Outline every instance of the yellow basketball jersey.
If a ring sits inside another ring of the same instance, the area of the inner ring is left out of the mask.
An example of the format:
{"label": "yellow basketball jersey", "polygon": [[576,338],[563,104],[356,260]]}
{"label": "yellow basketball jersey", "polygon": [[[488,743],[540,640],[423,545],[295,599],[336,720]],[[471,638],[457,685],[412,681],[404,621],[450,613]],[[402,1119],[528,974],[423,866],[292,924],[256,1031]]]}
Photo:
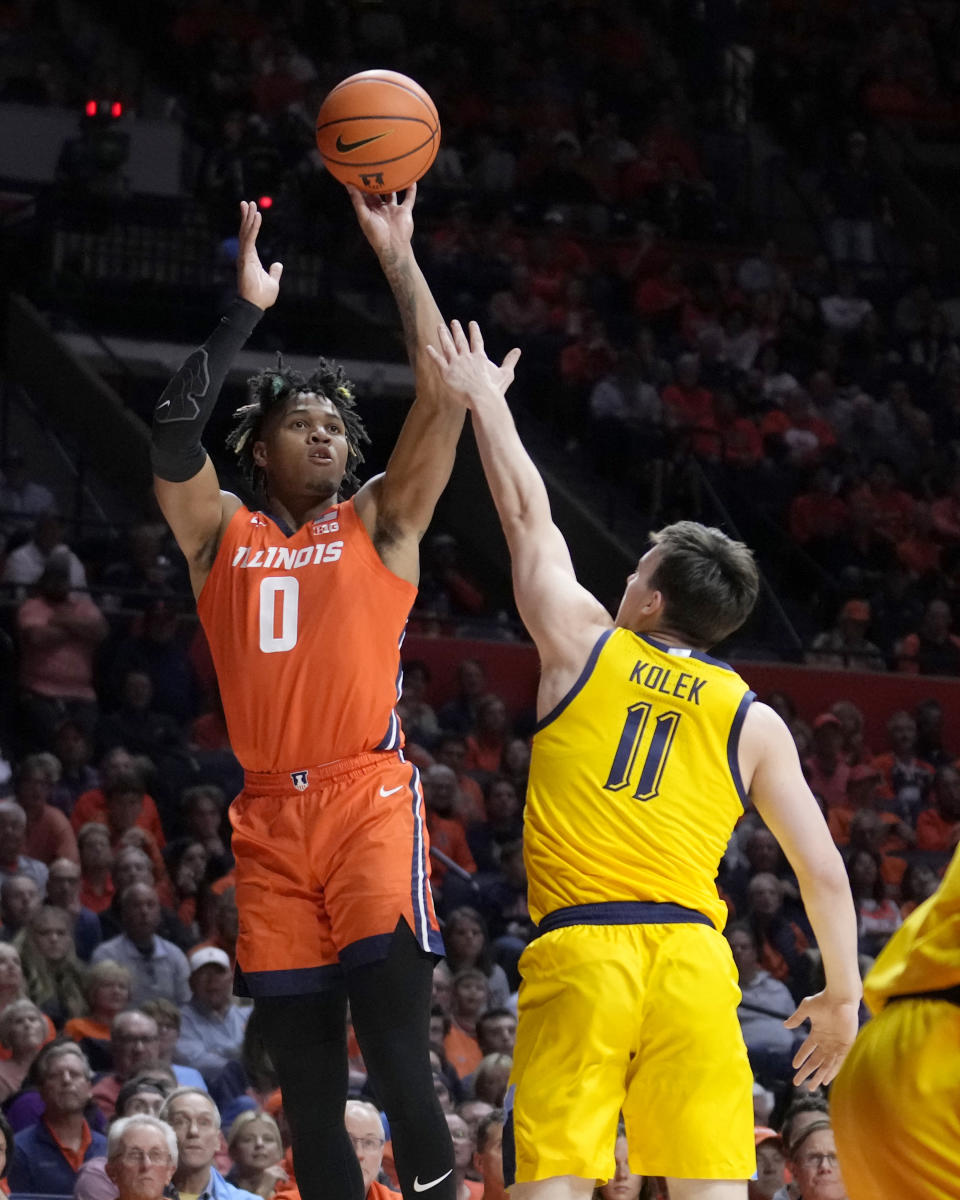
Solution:
{"label": "yellow basketball jersey", "polygon": [[910,914],[881,952],[864,982],[864,998],[872,1013],[877,1014],[892,997],[960,988],[960,850],[957,849],[937,891]]}
{"label": "yellow basketball jersey", "polygon": [[730,666],[699,652],[674,649],[621,627],[602,634],[571,691],[538,725],[533,744],[524,833],[530,912],[536,922],[559,908],[620,901],[671,902],[701,912],[722,930],[728,913],[714,885],[719,863],[746,799],[738,764],[739,732],[754,694]]}

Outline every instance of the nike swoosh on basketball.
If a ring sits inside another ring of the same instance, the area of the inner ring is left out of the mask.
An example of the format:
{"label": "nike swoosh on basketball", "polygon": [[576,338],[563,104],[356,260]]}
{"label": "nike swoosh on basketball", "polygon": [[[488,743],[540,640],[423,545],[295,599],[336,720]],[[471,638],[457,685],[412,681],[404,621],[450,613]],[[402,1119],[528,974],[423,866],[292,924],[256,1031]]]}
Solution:
{"label": "nike swoosh on basketball", "polygon": [[399,785],[389,790],[385,790],[381,784],[379,791],[380,797],[386,798],[403,789],[404,785]]}
{"label": "nike swoosh on basketball", "polygon": [[452,1169],[432,1181],[424,1184],[420,1183],[418,1177],[415,1177],[413,1186],[415,1192],[423,1192],[431,1189],[440,1183],[452,1174]]}
{"label": "nike swoosh on basketball", "polygon": [[343,142],[342,135],[338,135],[335,145],[337,151],[341,153],[349,153],[384,137],[391,131],[385,131],[385,132],[353,142]]}

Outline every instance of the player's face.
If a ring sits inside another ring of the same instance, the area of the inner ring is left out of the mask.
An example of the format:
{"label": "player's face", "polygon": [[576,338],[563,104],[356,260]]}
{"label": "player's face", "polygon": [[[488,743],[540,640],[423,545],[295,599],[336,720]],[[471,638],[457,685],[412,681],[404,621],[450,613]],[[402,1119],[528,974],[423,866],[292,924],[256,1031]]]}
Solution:
{"label": "player's face", "polygon": [[616,625],[640,632],[653,631],[663,610],[662,594],[649,584],[659,562],[660,552],[659,547],[653,547],[639,561],[634,571],[628,578],[616,617]]}
{"label": "player's face", "polygon": [[274,419],[262,441],[258,441],[254,448],[255,463],[266,473],[271,491],[282,493],[290,491],[321,497],[335,494],[341,485],[346,470],[348,446],[344,423],[337,408],[325,397],[310,393],[301,393],[290,398],[282,416]]}

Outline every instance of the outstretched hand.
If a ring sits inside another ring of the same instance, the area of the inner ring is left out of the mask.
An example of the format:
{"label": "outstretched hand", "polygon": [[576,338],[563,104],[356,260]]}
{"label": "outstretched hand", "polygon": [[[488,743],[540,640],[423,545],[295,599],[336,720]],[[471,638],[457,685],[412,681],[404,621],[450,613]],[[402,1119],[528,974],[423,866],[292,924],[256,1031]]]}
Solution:
{"label": "outstretched hand", "polygon": [[476,321],[469,322],[469,341],[459,321],[452,320],[449,331],[444,325],[438,327],[439,350],[432,345],[427,345],[427,352],[437,367],[443,381],[449,389],[461,398],[466,407],[473,408],[486,395],[496,394],[503,397],[513,380],[515,366],[522,352],[517,348],[511,349],[499,367],[486,356],[482,335]]}
{"label": "outstretched hand", "polygon": [[831,1082],[836,1075],[857,1034],[858,1024],[858,1004],[846,1002],[836,1002],[825,991],[803,998],[793,1014],[783,1022],[788,1029],[795,1029],[809,1019],[811,1028],[805,1040],[793,1057],[795,1072],[793,1079],[794,1085],[799,1086],[805,1082],[809,1092]]}
{"label": "outstretched hand", "polygon": [[278,298],[280,278],[283,270],[282,264],[278,262],[271,264],[268,272],[264,269],[256,249],[256,240],[262,221],[262,215],[258,210],[255,202],[241,201],[241,221],[238,239],[237,269],[238,291],[242,298],[264,310],[272,306]]}
{"label": "outstretched hand", "polygon": [[364,192],[350,184],[346,186],[361,229],[380,260],[386,255],[397,255],[408,250],[411,244],[414,226],[413,213],[417,190],[416,183],[412,183],[406,190],[403,201],[399,203],[396,192],[384,197]]}

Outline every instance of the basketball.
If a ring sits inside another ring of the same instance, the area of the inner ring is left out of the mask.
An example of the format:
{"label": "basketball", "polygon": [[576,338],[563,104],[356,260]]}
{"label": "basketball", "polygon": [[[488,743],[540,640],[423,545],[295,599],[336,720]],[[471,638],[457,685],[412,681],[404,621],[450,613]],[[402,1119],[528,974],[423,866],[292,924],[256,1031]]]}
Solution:
{"label": "basketball", "polygon": [[375,194],[400,192],[423,176],[435,159],[440,141],[440,128],[437,110],[428,93],[412,79],[400,73],[384,70],[369,70],[352,75],[333,88],[323,102],[316,123],[317,144],[326,167],[337,180]]}

